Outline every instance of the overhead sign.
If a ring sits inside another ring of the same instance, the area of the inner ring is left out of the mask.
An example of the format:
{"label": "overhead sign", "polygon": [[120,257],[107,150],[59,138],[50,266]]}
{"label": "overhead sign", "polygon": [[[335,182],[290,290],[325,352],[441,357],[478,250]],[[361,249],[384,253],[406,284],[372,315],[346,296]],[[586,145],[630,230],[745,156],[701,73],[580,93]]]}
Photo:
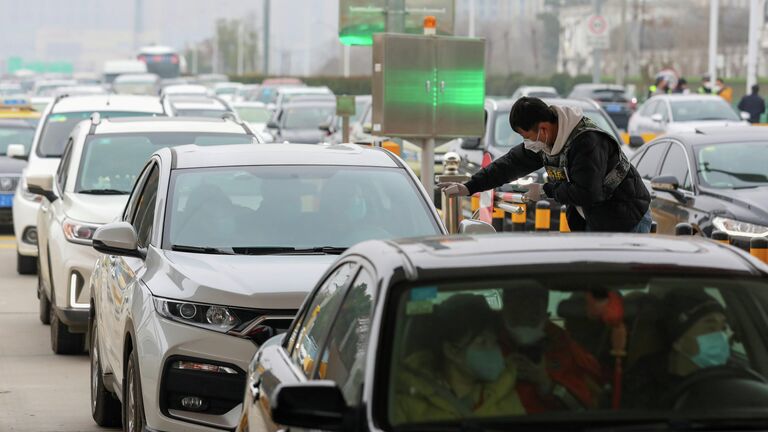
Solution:
{"label": "overhead sign", "polygon": [[[373,45],[373,34],[386,31],[386,24],[387,0],[339,0],[339,39],[343,45]],[[423,34],[423,21],[426,16],[435,16],[437,20],[437,35],[452,35],[454,31],[454,20],[455,0],[405,0],[405,32],[412,34]]]}
{"label": "overhead sign", "polygon": [[6,64],[7,73],[12,74],[21,70],[30,70],[39,73],[54,73],[71,74],[73,71],[73,65],[71,62],[63,61],[26,61],[20,57],[8,57]]}
{"label": "overhead sign", "polygon": [[610,37],[609,39],[610,30],[607,22],[604,16],[600,15],[592,15],[586,20],[587,29],[586,33],[587,37],[587,44],[594,49],[606,49],[610,48]]}

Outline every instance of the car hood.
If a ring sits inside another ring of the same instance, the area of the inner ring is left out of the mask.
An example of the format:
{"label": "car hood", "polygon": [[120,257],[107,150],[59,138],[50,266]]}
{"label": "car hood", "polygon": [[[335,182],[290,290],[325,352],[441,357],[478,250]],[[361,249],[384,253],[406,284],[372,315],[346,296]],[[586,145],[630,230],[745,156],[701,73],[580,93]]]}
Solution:
{"label": "car hood", "polygon": [[[312,289],[329,266],[336,260],[337,256],[316,254],[306,255],[268,255],[264,256],[200,254],[162,250],[159,257],[163,262],[158,269],[156,276],[165,280],[150,281],[148,285],[154,295],[173,299],[251,308],[274,309],[298,309],[306,296]],[[148,268],[156,268],[149,261]]]}
{"label": "car hood", "polygon": [[723,216],[751,223],[762,225],[768,225],[768,186],[746,189],[702,189],[702,193],[719,199],[727,203]]}
{"label": "car hood", "polygon": [[99,224],[104,224],[113,221],[124,209],[129,195],[97,195],[73,193],[67,193],[62,201],[64,206],[63,208],[64,212],[67,217],[78,221]]}
{"label": "car hood", "polygon": [[316,144],[325,140],[326,136],[325,132],[318,129],[307,129],[303,130],[281,130],[279,135],[280,141],[287,141],[291,143],[297,143]]}
{"label": "car hood", "polygon": [[7,157],[5,156],[0,156],[0,175],[5,174],[21,174],[24,169],[27,165],[27,161]]}
{"label": "car hood", "polygon": [[673,122],[668,125],[667,132],[692,132],[700,128],[723,127],[741,127],[750,126],[749,122],[739,121],[717,120],[709,120],[707,121],[675,122]]}

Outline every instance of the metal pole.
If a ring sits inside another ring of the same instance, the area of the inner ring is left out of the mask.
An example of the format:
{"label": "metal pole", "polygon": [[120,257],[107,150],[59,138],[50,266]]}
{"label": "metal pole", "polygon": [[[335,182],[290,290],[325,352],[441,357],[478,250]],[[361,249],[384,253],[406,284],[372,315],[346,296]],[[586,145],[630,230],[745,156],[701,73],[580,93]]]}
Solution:
{"label": "metal pole", "polygon": [[762,13],[763,5],[764,1],[758,0],[750,0],[749,25],[748,43],[747,66],[746,94],[750,94],[752,86],[757,83],[758,44],[760,35],[760,17]]}
{"label": "metal pole", "polygon": [[625,53],[627,50],[627,25],[626,27],[627,0],[622,0],[621,9],[621,22],[620,29],[621,35],[618,59],[618,65],[616,73],[617,84],[622,85],[624,84],[625,76]]}
{"label": "metal pole", "polygon": [[717,47],[718,31],[719,9],[719,0],[710,0],[710,12],[709,35],[709,60],[708,69],[710,80],[710,87],[714,87],[717,75]]}
{"label": "metal pole", "polygon": [[434,138],[428,138],[423,141],[421,160],[420,162],[421,172],[421,182],[431,199],[434,199],[434,189],[435,185],[434,178],[434,154],[435,142]]}
{"label": "metal pole", "polygon": [[242,76],[244,72],[244,39],[245,21],[239,21],[238,33],[237,50],[237,75]]}
{"label": "metal pole", "polygon": [[343,65],[344,69],[343,74],[344,77],[349,77],[351,72],[351,67],[350,60],[351,54],[349,45],[344,45],[343,48]]}
{"label": "metal pole", "polygon": [[198,58],[199,56],[198,51],[199,53],[199,47],[197,43],[193,43],[192,60],[192,74],[197,76],[198,72],[199,62]]}
{"label": "metal pole", "polygon": [[143,32],[143,0],[135,0],[134,21],[133,40],[134,50],[138,50],[140,46],[141,33]]}
{"label": "metal pole", "polygon": [[270,65],[270,0],[263,0],[263,44],[264,66],[263,75],[269,75]]}
{"label": "metal pole", "polygon": [[219,69],[219,48],[218,43],[219,45],[218,30],[218,23],[216,23],[214,31],[212,53],[212,73],[218,73]]}
{"label": "metal pole", "polygon": [[475,38],[475,0],[468,0],[469,4],[469,32],[468,36],[473,38],[474,36]]}
{"label": "metal pole", "polygon": [[342,115],[342,143],[347,143],[350,141],[349,132],[349,117],[348,115],[344,115],[343,117]]}
{"label": "metal pole", "polygon": [[387,0],[386,23],[386,32],[391,33],[405,33],[405,0]]}
{"label": "metal pole", "polygon": [[[592,83],[598,83],[601,81],[602,55],[602,49],[593,48],[593,70]],[[601,13],[602,0],[593,0],[594,8],[594,15],[600,15]]]}

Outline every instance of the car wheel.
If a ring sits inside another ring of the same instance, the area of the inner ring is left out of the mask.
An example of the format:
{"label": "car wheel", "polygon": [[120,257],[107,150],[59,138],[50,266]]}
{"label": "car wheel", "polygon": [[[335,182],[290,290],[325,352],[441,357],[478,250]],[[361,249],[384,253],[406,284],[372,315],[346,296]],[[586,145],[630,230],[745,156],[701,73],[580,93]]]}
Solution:
{"label": "car wheel", "polygon": [[42,283],[41,276],[38,272],[38,285],[37,292],[39,303],[39,318],[42,324],[46,325],[50,324],[51,310],[50,302],[43,288]]}
{"label": "car wheel", "polygon": [[90,359],[91,389],[91,406],[92,416],[95,422],[100,426],[105,427],[118,426],[121,421],[121,404],[109,390],[104,386],[102,370],[100,363],[100,355],[96,322],[95,317],[90,332],[90,343],[89,347]]}
{"label": "car wheel", "polygon": [[144,413],[139,371],[138,366],[138,359],[135,349],[128,355],[128,362],[126,368],[123,402],[123,430],[126,432],[142,432],[146,425]]}
{"label": "car wheel", "polygon": [[29,275],[37,273],[37,257],[32,257],[20,255],[17,251],[17,273],[24,275]]}
{"label": "car wheel", "polygon": [[50,307],[50,315],[51,347],[54,353],[59,354],[79,354],[83,352],[84,348],[85,335],[81,333],[71,333],[67,325],[61,322],[55,312],[54,307]]}

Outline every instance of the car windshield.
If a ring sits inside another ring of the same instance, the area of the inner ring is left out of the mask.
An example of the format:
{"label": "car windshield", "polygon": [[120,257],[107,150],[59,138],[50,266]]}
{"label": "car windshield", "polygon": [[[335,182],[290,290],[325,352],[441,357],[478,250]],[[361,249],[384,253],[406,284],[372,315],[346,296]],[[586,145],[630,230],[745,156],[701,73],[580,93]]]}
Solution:
{"label": "car windshield", "polygon": [[768,186],[768,142],[749,142],[747,143],[726,143],[694,146],[694,151],[698,166],[698,176],[700,183],[706,186],[719,189],[746,188],[762,186]]}
{"label": "car windshield", "polygon": [[395,287],[382,321],[382,345],[377,351],[388,356],[377,376],[386,377],[381,390],[389,424],[400,430],[462,430],[470,423],[472,430],[512,430],[516,424],[560,423],[570,430],[581,423],[592,431],[597,422],[608,431],[617,423],[663,421],[672,416],[691,422],[707,419],[731,419],[735,411],[763,422],[768,418],[768,346],[764,336],[768,330],[763,312],[768,306],[768,284],[764,279],[714,278],[647,274],[634,276],[627,274],[577,274],[505,278],[497,280],[478,278]]}
{"label": "car windshield", "polygon": [[624,89],[603,89],[601,90],[595,90],[592,94],[592,99],[602,102],[628,102],[628,98],[627,100]]}
{"label": "car windshield", "polygon": [[252,107],[242,106],[240,107],[236,107],[236,110],[241,119],[247,122],[254,123],[266,123],[271,115],[270,111],[265,107]]}
{"label": "car windshield", "polygon": [[174,112],[176,116],[185,117],[197,117],[216,118],[221,119],[228,111],[224,110],[210,109],[176,109]]}
{"label": "car windshield", "polygon": [[334,115],[335,111],[334,107],[330,106],[311,106],[309,107],[302,107],[286,108],[283,112],[283,127],[286,129],[316,129],[322,124],[328,121]]}
{"label": "car windshield", "polygon": [[104,191],[129,193],[137,176],[151,154],[164,147],[188,144],[195,144],[201,146],[247,144],[254,142],[252,137],[243,133],[174,132],[161,132],[155,133],[105,134],[88,137],[84,146],[74,192],[95,194]]}
{"label": "car windshield", "polygon": [[342,249],[368,239],[382,239],[439,234],[440,230],[425,200],[405,171],[391,168],[332,166],[241,166],[235,167],[174,170],[172,174],[163,246],[168,249],[178,245],[232,250],[236,253],[259,253],[254,251],[277,248],[291,248],[302,249],[328,246]]}
{"label": "car windshield", "polygon": [[8,146],[12,144],[22,144],[25,148],[25,153],[28,153],[34,137],[35,129],[30,127],[4,126],[0,126],[0,155],[6,155]]}
{"label": "car windshield", "polygon": [[[509,124],[509,112],[501,112],[495,117],[494,128],[494,147],[513,147],[523,142],[522,136],[512,130]],[[600,111],[594,110],[584,110],[584,114],[593,121],[602,129],[614,136],[614,130],[607,119]]]}
{"label": "car windshield", "polygon": [[141,116],[154,116],[158,113],[146,112],[97,111],[85,111],[81,112],[74,112],[50,114],[45,120],[39,143],[36,152],[39,157],[61,157],[67,142],[69,135],[77,124],[83,120],[89,119],[94,112],[98,112],[104,118],[134,117]]}
{"label": "car windshield", "polygon": [[719,99],[713,99],[711,100],[690,100],[678,101],[670,100],[672,111],[672,120],[675,122],[681,122],[715,120],[742,121],[730,105],[724,101]]}

